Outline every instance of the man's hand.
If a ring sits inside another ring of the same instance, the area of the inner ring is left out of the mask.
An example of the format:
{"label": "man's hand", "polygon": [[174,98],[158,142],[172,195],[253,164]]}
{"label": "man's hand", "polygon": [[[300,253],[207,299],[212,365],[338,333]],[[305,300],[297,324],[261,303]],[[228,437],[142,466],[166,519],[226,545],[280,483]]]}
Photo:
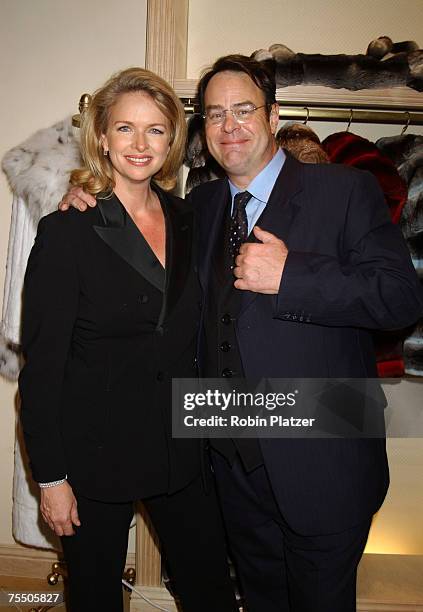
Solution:
{"label": "man's hand", "polygon": [[240,250],[235,262],[234,274],[236,278],[234,285],[237,289],[246,290],[259,293],[268,294],[276,294],[278,293],[286,258],[288,254],[288,250],[284,242],[271,233],[255,226],[253,230],[255,236],[261,243],[246,243],[242,244]]}
{"label": "man's hand", "polygon": [[77,509],[77,501],[69,484],[66,480],[63,484],[41,489],[41,500],[40,507],[42,515],[45,521],[58,536],[68,535],[72,535],[75,533],[72,525],[81,526],[79,519]]}
{"label": "man's hand", "polygon": [[96,200],[94,196],[85,192],[81,187],[74,186],[64,195],[61,201],[58,206],[59,210],[64,211],[68,210],[71,206],[81,211],[87,210],[87,207],[96,207]]}

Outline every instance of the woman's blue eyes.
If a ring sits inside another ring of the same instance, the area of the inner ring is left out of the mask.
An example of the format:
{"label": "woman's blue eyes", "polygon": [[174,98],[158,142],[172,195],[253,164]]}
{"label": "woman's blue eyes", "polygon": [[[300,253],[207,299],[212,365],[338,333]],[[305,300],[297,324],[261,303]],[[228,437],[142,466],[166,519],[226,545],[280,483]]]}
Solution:
{"label": "woman's blue eyes", "polygon": [[[120,126],[117,128],[119,132],[127,133],[129,132],[133,129],[129,126],[125,125],[121,126]],[[158,128],[154,128],[154,127],[149,129],[149,132],[155,134],[164,134],[164,130]]]}

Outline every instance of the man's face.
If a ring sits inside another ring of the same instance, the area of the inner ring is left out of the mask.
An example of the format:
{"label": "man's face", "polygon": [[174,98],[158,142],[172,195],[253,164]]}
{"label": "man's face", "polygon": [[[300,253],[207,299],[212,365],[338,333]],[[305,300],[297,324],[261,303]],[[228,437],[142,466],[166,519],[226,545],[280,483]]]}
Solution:
{"label": "man's face", "polygon": [[[209,151],[227,173],[229,177],[238,187],[245,188],[251,181],[267,164],[278,150],[274,137],[278,123],[278,106],[274,104],[269,117],[266,107],[260,108],[254,112],[246,123],[238,123],[232,114],[227,111],[224,122],[220,125],[212,125],[206,118],[205,123],[206,138]],[[230,109],[242,103],[251,103],[258,107],[265,104],[264,94],[250,78],[246,73],[224,71],[213,76],[207,86],[205,93],[205,105],[206,111],[210,109]]]}

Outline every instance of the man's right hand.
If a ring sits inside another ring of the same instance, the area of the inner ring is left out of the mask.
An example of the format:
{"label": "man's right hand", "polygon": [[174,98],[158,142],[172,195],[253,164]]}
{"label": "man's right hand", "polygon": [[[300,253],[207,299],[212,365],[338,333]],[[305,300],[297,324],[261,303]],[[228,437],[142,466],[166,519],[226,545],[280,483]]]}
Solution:
{"label": "man's right hand", "polygon": [[59,210],[64,211],[68,210],[71,206],[81,211],[86,211],[88,206],[91,207],[96,207],[96,200],[94,196],[86,192],[80,187],[73,186],[64,196],[58,206]]}

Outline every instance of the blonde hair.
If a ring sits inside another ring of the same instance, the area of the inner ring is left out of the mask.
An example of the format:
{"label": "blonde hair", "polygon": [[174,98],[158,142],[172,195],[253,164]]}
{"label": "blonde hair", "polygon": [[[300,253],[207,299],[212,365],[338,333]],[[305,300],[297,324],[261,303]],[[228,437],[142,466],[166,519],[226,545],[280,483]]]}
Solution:
{"label": "blonde hair", "polygon": [[171,189],[175,186],[177,173],[182,163],[185,149],[187,131],[183,106],[170,85],[160,77],[148,70],[136,67],[132,67],[119,72],[114,75],[100,88],[95,92],[89,105],[82,118],[80,139],[82,156],[84,163],[84,167],[72,171],[70,178],[71,184],[83,187],[84,190],[94,195],[105,192],[110,193],[115,185],[112,165],[108,157],[104,155],[100,137],[106,133],[111,108],[122,94],[134,92],[142,92],[149,95],[169,121],[170,125],[170,150],[163,166],[154,176],[154,180],[163,188],[167,190]]}

